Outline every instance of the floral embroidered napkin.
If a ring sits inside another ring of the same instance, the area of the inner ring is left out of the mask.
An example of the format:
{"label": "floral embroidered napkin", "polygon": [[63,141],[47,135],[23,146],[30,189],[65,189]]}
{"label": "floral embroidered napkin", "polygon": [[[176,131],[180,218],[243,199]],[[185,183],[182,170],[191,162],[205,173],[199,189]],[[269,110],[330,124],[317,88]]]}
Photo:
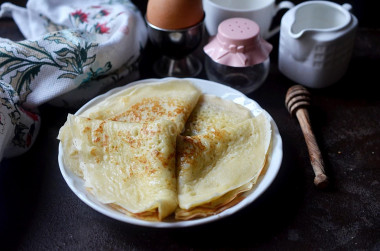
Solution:
{"label": "floral embroidered napkin", "polygon": [[25,8],[19,7],[9,3],[1,4],[0,17],[12,17],[25,37],[25,41],[13,41],[0,37],[0,158],[15,156],[27,150],[32,144],[38,132],[40,118],[36,112],[39,105],[47,102],[62,106],[78,106],[118,82],[134,76],[139,56],[147,41],[147,33],[145,23],[138,9],[128,0],[68,0],[64,1],[56,0],[29,0]]}

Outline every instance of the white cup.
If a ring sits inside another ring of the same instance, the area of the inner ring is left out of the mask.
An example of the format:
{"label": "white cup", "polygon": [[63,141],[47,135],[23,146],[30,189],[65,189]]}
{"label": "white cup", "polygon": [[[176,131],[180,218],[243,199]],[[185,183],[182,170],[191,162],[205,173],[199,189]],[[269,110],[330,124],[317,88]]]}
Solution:
{"label": "white cup", "polygon": [[247,18],[252,20],[258,24],[260,28],[260,34],[264,39],[268,39],[279,31],[279,26],[270,30],[270,28],[273,18],[280,9],[289,9],[295,6],[293,3],[288,1],[283,1],[278,4],[275,3],[275,0],[203,0],[203,6],[205,13],[205,26],[210,36],[213,36],[217,34],[218,25],[223,21],[230,18],[237,17]]}

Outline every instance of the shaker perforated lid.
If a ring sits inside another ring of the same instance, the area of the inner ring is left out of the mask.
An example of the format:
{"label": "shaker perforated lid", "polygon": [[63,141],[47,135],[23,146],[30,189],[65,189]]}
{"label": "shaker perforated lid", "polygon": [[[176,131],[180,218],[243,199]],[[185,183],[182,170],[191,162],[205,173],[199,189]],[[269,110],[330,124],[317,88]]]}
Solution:
{"label": "shaker perforated lid", "polygon": [[260,37],[260,27],[252,20],[244,18],[231,18],[222,22],[218,27],[218,32],[216,36],[212,37],[209,43],[203,48],[205,53],[216,62],[222,64],[230,66],[239,67],[249,66],[261,63],[267,59],[272,49],[273,46]]}

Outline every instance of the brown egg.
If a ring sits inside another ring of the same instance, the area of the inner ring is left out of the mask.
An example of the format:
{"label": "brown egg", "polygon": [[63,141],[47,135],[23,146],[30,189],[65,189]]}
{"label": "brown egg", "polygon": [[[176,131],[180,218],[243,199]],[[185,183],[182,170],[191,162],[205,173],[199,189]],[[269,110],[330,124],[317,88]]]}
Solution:
{"label": "brown egg", "polygon": [[204,15],[202,4],[202,0],[149,0],[148,2],[146,16],[148,22],[153,25],[160,28],[165,29],[181,29],[186,28],[192,26],[196,24],[202,20]]}

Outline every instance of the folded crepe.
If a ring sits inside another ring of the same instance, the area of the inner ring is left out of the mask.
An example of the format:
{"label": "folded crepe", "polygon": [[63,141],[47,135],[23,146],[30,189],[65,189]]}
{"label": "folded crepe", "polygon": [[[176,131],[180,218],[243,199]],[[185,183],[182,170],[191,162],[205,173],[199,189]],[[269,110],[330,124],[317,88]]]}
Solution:
{"label": "folded crepe", "polygon": [[239,203],[243,198],[244,192],[252,189],[265,165],[271,138],[271,125],[264,112],[255,117],[245,107],[212,95],[204,95],[190,82],[183,80],[177,80],[156,84],[147,84],[134,86],[112,95],[76,116],[70,115],[67,122],[61,129],[58,137],[61,141],[64,165],[85,180],[85,185],[100,201],[131,216],[148,220],[161,220],[174,212],[176,220],[185,220],[217,214]]}
{"label": "folded crepe", "polygon": [[[175,122],[178,135],[183,130],[186,122],[192,111],[196,105],[201,94],[201,91],[189,81],[185,80],[173,80],[159,83],[149,83],[132,86],[107,97],[102,101],[79,114],[79,116],[95,119],[145,123],[164,119]],[[78,161],[78,151],[73,145],[70,130],[66,122],[60,130],[58,137],[61,141],[63,153],[63,161],[66,167],[72,170],[78,176],[83,177]]]}
{"label": "folded crepe", "polygon": [[117,121],[140,122],[146,122],[164,119],[172,121],[177,125],[178,134],[182,131],[187,120],[202,93],[200,90],[187,80],[173,80],[168,82],[142,84],[133,86],[108,97],[98,104],[84,111],[80,116],[98,119],[107,119]]}
{"label": "folded crepe", "polygon": [[78,153],[78,160],[85,182],[85,186],[98,200],[131,216],[147,220],[161,220],[174,212],[177,206],[177,199],[175,167],[176,128],[173,122],[164,120],[147,123],[132,123],[90,119],[77,116],[69,115],[68,120],[69,129],[72,136],[73,144]]}
{"label": "folded crepe", "polygon": [[197,104],[186,123],[184,132],[182,135],[190,136],[208,133],[214,130],[222,129],[228,127],[234,126],[239,123],[247,119],[252,117],[251,111],[244,107],[229,100],[225,100],[219,97],[213,95],[203,94],[199,99]]}
{"label": "folded crepe", "polygon": [[176,160],[179,207],[176,211],[175,219],[184,220],[215,214],[225,209],[234,205],[242,199],[241,194],[245,191],[251,189],[253,184],[255,184],[266,162],[267,155],[271,139],[271,126],[267,117],[262,113],[255,117],[249,118],[234,126],[230,125],[221,129],[215,128],[207,133],[191,136],[180,136],[177,140]]}

